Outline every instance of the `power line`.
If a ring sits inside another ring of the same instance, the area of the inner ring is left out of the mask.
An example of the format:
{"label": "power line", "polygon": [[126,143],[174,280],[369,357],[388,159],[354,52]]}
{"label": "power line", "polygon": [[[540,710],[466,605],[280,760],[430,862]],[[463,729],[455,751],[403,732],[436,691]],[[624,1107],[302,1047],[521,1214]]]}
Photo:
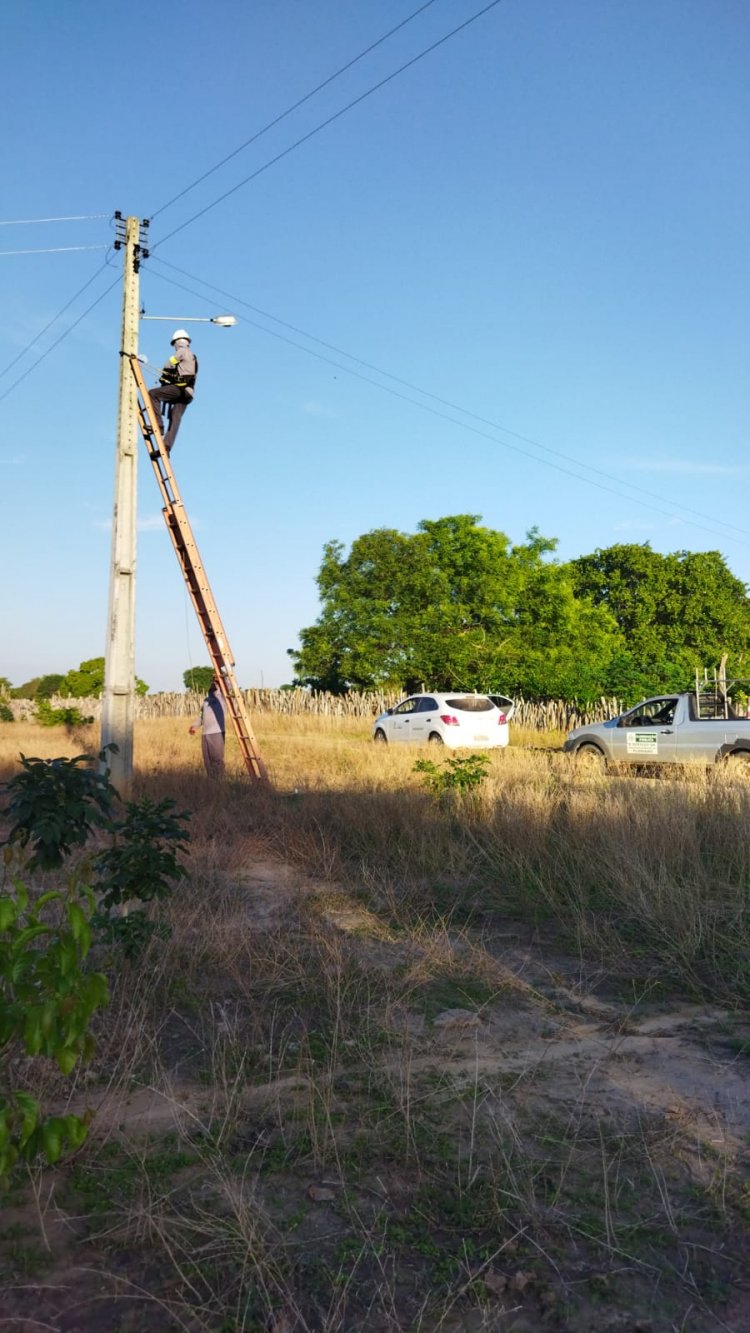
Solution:
{"label": "power line", "polygon": [[491,0],[484,7],[369,88],[259,167],[246,177],[164,236],[150,247],[151,253],[173,237],[291,153],[365,100],[496,7],[503,0]]}
{"label": "power line", "polygon": [[0,379],[21,359],[28,353],[31,349],[58,320],[95,280],[107,265],[106,260],[84,284],[40,331],[0,372]]}
{"label": "power line", "polygon": [[[264,312],[266,317],[359,364],[478,422],[488,426],[494,431],[503,433],[614,483],[609,485],[545,458],[540,457],[521,447],[448,414],[378,381],[251,319],[245,318],[245,322],[272,337],[420,409],[533,461],[621,499],[625,499],[668,518],[675,517],[675,509],[749,537],[750,532],[735,525],[680,504],[674,504],[658,494],[618,478],[528,437],[523,436],[386,371],[371,363],[362,360]],[[192,275],[173,265],[168,265],[200,284],[240,305],[258,312],[258,308],[238,296]],[[193,289],[157,272],[154,276],[203,300],[208,299]],[[696,522],[688,519],[691,525],[716,537],[727,537],[725,533]],[[658,501],[654,504],[624,492],[622,486]],[[671,511],[661,506],[672,503]]]}
{"label": "power line", "polygon": [[[313,137],[346,113],[476,21],[499,4],[502,0],[491,0],[488,4],[364,92],[259,168],[249,176],[174,229],[151,247],[152,251],[196,220],[264,171]],[[167,203],[161,206],[157,213],[162,212],[217,169],[299,106],[353,65],[430,6],[435,0],[427,0],[419,8],[335,73],[254,136]],[[112,289],[114,282],[82,314],[42,355],[35,365],[48,356],[81,321]],[[90,218],[111,216],[108,214],[17,220],[6,220],[3,225],[18,225],[25,223],[83,220]],[[33,369],[33,365],[10,385],[0,397],[1,402]],[[39,334],[5,369],[10,369],[34,344],[43,334]],[[9,253],[41,253],[45,251],[18,251]]]}
{"label": "power line", "polygon": [[[384,377],[445,407],[458,412],[472,420],[509,436],[542,451],[572,463],[618,485],[644,495],[661,503],[665,502],[662,496],[636,484],[624,481],[603,470],[582,462],[575,458],[470,410],[457,403],[444,398],[386,370],[308,332],[237,296],[202,280],[160,257],[155,258],[157,263],[169,268],[227,298],[328,350]],[[745,536],[750,536],[749,531],[736,525],[692,509],[687,506],[677,505],[685,512],[731,529]],[[272,335],[274,330],[264,330]],[[157,278],[166,276],[156,273]],[[254,325],[262,330],[263,325]]]}
{"label": "power line", "polygon": [[207,170],[164,204],[151,213],[151,221],[200,184],[299,108],[346,72],[430,7],[437,0],[427,0],[420,7],[350,60],[260,129],[231,152]]}
{"label": "power line", "polygon": [[52,223],[63,222],[96,220],[106,218],[112,215],[105,213],[100,213],[92,215],[73,215],[69,216],[6,220],[0,220],[0,226],[21,225],[30,225],[42,223]]}
{"label": "power line", "polygon": [[104,244],[41,248],[6,250],[0,250],[0,256],[10,256],[34,254],[42,254],[57,253],[75,251],[91,251],[111,248],[108,243]]}
{"label": "power line", "polygon": [[4,400],[13,390],[19,384],[48,356],[108,294],[120,281],[119,275],[82,313],[41,355],[38,359],[11,384],[0,396],[0,402]]}

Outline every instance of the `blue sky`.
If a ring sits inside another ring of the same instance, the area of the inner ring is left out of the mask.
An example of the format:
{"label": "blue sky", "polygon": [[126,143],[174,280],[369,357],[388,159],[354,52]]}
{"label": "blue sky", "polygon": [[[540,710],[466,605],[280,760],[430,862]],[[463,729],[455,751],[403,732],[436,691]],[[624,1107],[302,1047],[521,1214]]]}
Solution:
{"label": "blue sky", "polygon": [[[286,650],[318,613],[315,577],[324,544],[385,525],[411,531],[420,519],[473,511],[517,541],[534,524],[569,558],[615,542],[650,541],[657,550],[721,549],[736,575],[750,583],[750,523],[747,519],[750,279],[747,261],[750,17],[745,0],[506,0],[172,238],[171,231],[386,75],[482,8],[482,0],[435,0],[425,11],[287,119],[154,219],[141,292],[148,313],[190,317],[230,311],[241,318],[234,331],[194,326],[201,368],[196,402],[185,417],[172,460],[245,685],[288,681]],[[14,124],[0,146],[4,190],[0,221],[104,213],[84,222],[0,227],[0,250],[110,243],[113,210],[148,217],[233,149],[418,7],[418,0],[267,0],[132,4],[126,11],[87,0],[5,0],[2,77]],[[105,640],[120,318],[119,284],[42,361],[40,356],[119,274],[120,257],[105,250],[0,256],[0,373],[93,274],[90,287],[0,382],[0,535],[4,570],[0,672],[15,682],[101,654]],[[141,452],[137,670],[152,688],[180,688],[183,670],[207,659],[159,512],[158,493]],[[274,323],[283,321],[496,425],[481,424]],[[168,353],[169,325],[143,323],[141,348],[157,366]]]}

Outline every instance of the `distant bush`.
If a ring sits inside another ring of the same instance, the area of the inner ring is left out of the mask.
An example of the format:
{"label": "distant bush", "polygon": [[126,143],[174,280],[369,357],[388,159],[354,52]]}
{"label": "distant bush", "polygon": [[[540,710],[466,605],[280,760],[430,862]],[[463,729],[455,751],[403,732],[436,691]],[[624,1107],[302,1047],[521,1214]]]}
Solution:
{"label": "distant bush", "polygon": [[4,699],[0,698],[0,722],[14,722],[15,720],[14,715],[9,705]]}
{"label": "distant bush", "polygon": [[48,699],[39,699],[36,704],[35,719],[42,726],[51,727],[61,725],[71,728],[93,722],[93,717],[84,715],[75,706],[56,708],[52,707]]}

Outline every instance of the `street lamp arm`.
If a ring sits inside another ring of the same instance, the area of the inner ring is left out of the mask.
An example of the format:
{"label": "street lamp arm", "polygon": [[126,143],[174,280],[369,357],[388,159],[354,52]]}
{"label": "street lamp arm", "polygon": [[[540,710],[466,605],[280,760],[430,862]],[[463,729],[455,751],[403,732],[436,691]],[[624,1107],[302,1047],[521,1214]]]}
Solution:
{"label": "street lamp arm", "polygon": [[196,322],[209,322],[220,327],[234,327],[237,323],[237,317],[228,314],[209,317],[162,316],[150,316],[141,311],[140,316],[141,320],[162,321],[175,323]]}

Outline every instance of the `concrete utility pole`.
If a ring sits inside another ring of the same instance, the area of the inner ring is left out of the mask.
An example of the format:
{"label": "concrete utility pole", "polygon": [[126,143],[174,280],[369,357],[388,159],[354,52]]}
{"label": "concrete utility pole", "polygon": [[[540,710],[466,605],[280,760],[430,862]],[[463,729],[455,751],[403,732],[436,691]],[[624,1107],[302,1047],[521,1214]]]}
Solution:
{"label": "concrete utility pole", "polygon": [[[108,619],[101,731],[101,747],[115,742],[119,752],[108,756],[112,782],[123,797],[130,795],[133,771],[133,739],[135,708],[135,652],[137,453],[138,437],[136,386],[127,356],[123,354],[120,359],[118,431],[116,449]],[[124,244],[124,260],[121,353],[138,355],[139,292],[139,270],[142,253],[139,218],[130,216],[125,222],[116,214],[119,248]]]}

